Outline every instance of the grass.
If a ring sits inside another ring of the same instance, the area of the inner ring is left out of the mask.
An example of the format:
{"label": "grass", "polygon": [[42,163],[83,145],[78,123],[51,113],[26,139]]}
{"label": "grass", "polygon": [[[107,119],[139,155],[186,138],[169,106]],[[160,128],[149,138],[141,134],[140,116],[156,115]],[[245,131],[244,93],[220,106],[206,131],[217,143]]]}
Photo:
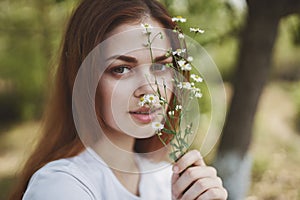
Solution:
{"label": "grass", "polygon": [[[286,84],[277,83],[268,85],[264,91],[258,109],[254,130],[254,136],[250,150],[254,159],[252,171],[252,183],[247,200],[284,200],[288,199],[295,200],[300,199],[300,193],[299,189],[300,181],[300,173],[299,169],[300,163],[300,134],[295,131],[293,124],[297,111],[291,90],[286,90]],[[31,151],[38,136],[38,132],[40,124],[39,122],[31,121],[22,123],[7,129],[1,129],[0,138],[0,199],[6,199],[9,190],[15,179],[15,175],[21,167]]]}
{"label": "grass", "polygon": [[32,150],[38,136],[39,122],[29,121],[31,122],[24,122],[11,127],[8,129],[4,128],[0,129],[3,131],[0,134],[0,164],[1,162],[0,169],[0,199],[6,199],[11,187],[15,181],[15,176],[21,168]]}
{"label": "grass", "polygon": [[300,134],[293,129],[294,122],[297,111],[291,92],[291,91],[285,89],[285,84],[272,84],[267,87],[264,92],[258,109],[254,131],[254,141],[253,139],[251,150],[254,160],[252,171],[252,184],[248,199],[261,199],[284,200],[289,199],[293,200],[300,199],[300,193],[299,189],[300,181],[300,173],[299,169],[300,163]]}

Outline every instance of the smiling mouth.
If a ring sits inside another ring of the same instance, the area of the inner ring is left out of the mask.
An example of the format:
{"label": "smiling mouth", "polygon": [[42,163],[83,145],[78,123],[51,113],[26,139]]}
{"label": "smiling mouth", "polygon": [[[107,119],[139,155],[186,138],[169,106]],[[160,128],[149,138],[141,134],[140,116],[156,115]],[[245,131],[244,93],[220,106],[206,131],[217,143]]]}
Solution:
{"label": "smiling mouth", "polygon": [[155,108],[142,107],[137,110],[133,111],[129,111],[129,113],[133,118],[135,120],[141,123],[146,124],[152,122],[157,116],[157,112],[162,109],[161,107]]}

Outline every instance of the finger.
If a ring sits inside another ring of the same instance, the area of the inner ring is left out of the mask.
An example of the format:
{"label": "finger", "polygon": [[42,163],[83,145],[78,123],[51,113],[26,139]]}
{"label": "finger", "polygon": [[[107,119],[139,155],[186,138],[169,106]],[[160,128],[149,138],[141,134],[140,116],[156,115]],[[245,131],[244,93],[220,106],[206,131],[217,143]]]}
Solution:
{"label": "finger", "polygon": [[[193,184],[183,195],[181,199],[184,200],[188,200],[195,199],[203,193],[205,193],[209,191],[210,189],[215,188],[222,188],[222,183],[221,179],[217,177],[218,178],[205,178],[199,179],[195,182]],[[207,199],[211,199],[213,198],[209,198]],[[210,195],[211,191],[209,194]]]}
{"label": "finger", "polygon": [[178,195],[176,194],[178,194],[174,188],[173,185],[174,184],[176,183],[179,177],[179,174],[173,173],[171,181],[172,183],[172,200],[174,200],[178,199]]}
{"label": "finger", "polygon": [[198,150],[200,156],[198,160],[194,163],[194,165],[201,166],[206,166],[206,164],[202,156]]}
{"label": "finger", "polygon": [[211,199],[226,200],[228,197],[228,193],[226,189],[222,188],[212,188],[208,190],[202,194],[196,199],[199,200],[204,200]]}
{"label": "finger", "polygon": [[192,165],[205,166],[206,166],[202,156],[201,156],[200,152],[196,150],[193,150],[188,152],[184,155],[174,164],[173,168],[173,172],[176,173],[180,173],[190,166]]}
{"label": "finger", "polygon": [[171,181],[172,183],[172,185],[176,183],[180,176],[178,175],[180,174],[174,173],[173,173]]}
{"label": "finger", "polygon": [[197,180],[203,178],[211,177],[215,178],[216,176],[216,172],[215,168],[211,167],[206,167],[197,166],[193,167],[190,167],[187,169],[179,176],[179,174],[173,174],[176,175],[180,178],[178,178],[173,182],[172,183],[172,188],[176,197],[177,197],[186,190],[187,190],[190,185]]}

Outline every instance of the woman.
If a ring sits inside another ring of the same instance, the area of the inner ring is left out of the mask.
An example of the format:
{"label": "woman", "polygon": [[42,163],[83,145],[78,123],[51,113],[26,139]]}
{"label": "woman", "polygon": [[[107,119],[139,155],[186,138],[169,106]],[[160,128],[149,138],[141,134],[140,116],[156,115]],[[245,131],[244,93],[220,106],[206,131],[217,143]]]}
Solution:
{"label": "woman", "polygon": [[[222,180],[217,177],[215,168],[206,166],[199,152],[195,150],[188,152],[179,159],[172,167],[154,168],[160,170],[144,171],[130,152],[150,152],[161,148],[161,144],[152,131],[132,131],[140,127],[150,130],[148,125],[157,115],[152,114],[150,110],[143,108],[136,107],[139,99],[144,95],[153,93],[152,89],[142,76],[146,74],[153,74],[160,75],[166,79],[171,80],[173,73],[163,67],[165,63],[174,62],[168,58],[163,58],[161,51],[154,50],[149,62],[149,53],[141,51],[131,51],[120,56],[116,52],[122,47],[126,47],[128,42],[140,45],[139,39],[145,37],[141,35],[134,38],[118,37],[118,46],[112,45],[105,53],[107,60],[112,59],[102,72],[96,94],[95,112],[104,135],[99,138],[86,138],[78,133],[78,125],[72,111],[75,84],[78,77],[80,67],[93,49],[108,38],[137,29],[141,23],[150,24],[161,29],[172,29],[176,26],[161,4],[153,0],[83,0],[72,16],[65,34],[59,65],[57,71],[55,89],[47,111],[45,114],[43,135],[35,150],[27,162],[21,174],[19,185],[11,196],[12,200],[23,199],[27,200],[44,199],[169,199],[227,199],[227,194],[222,185]],[[157,42],[158,48],[167,49],[171,45],[170,42]],[[116,98],[127,106],[114,107],[119,104],[113,103]],[[155,59],[160,61],[161,65],[148,65]],[[169,99],[173,96],[168,91],[164,96]],[[151,166],[148,161],[143,158],[139,158],[145,163]],[[126,90],[117,90],[122,86],[126,85]],[[87,145],[86,145],[85,141],[96,141]],[[167,83],[168,87],[172,89],[172,83]],[[137,133],[150,133],[141,136]],[[150,77],[150,84],[154,81]],[[115,120],[118,116],[122,119]]]}

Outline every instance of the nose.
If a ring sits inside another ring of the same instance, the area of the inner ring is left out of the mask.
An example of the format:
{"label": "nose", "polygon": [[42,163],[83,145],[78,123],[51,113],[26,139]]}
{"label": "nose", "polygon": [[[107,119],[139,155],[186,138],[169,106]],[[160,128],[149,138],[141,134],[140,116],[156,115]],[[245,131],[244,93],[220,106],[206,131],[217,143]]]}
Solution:
{"label": "nose", "polygon": [[153,75],[149,65],[145,65],[143,66],[139,66],[139,67],[137,71],[137,77],[138,75],[137,81],[136,79],[138,85],[134,92],[134,96],[137,98],[141,98],[143,96],[147,94],[154,94],[157,92],[156,90],[158,86],[156,78],[154,74]]}
{"label": "nose", "polygon": [[147,94],[154,94],[155,92],[155,88],[156,88],[154,84],[151,84],[149,81],[148,83],[140,85],[134,92],[134,96],[137,98],[140,98]]}

